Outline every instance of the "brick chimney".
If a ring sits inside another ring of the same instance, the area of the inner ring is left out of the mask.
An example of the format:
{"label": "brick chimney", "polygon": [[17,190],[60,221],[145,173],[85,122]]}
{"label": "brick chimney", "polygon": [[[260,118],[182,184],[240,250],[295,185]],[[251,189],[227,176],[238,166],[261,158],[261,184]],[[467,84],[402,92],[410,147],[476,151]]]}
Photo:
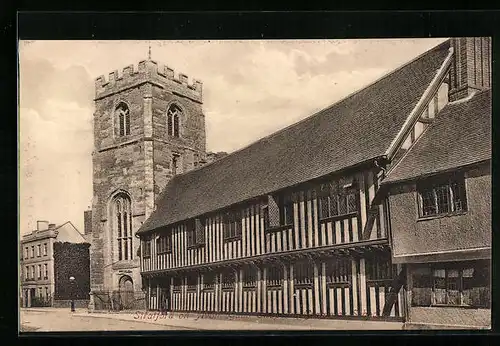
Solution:
{"label": "brick chimney", "polygon": [[85,235],[93,233],[92,232],[92,210],[86,210],[88,211],[84,211],[84,233]]}
{"label": "brick chimney", "polygon": [[48,221],[37,221],[37,231],[41,231],[46,230],[48,229],[49,223]]}
{"label": "brick chimney", "polygon": [[55,229],[56,225],[54,223],[50,223],[48,226],[49,231],[50,230]]}
{"label": "brick chimney", "polygon": [[474,92],[490,88],[491,86],[491,37],[461,37],[461,38],[451,38],[451,45],[454,50],[454,58],[450,70],[450,78],[449,101],[454,101],[471,96]]}

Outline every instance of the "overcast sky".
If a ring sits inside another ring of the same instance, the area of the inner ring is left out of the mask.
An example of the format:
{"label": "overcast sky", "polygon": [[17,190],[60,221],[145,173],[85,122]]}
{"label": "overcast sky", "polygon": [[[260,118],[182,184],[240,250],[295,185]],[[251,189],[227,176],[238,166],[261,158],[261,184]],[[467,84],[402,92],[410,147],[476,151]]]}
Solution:
{"label": "overcast sky", "polygon": [[346,96],[445,40],[443,39],[413,39],[409,40],[338,40],[274,41],[21,41],[19,45],[20,85],[19,123],[20,185],[20,230],[23,235],[36,227],[36,219],[59,224],[69,220],[83,233],[83,211],[92,205],[92,168],[91,153],[93,148],[92,127],[94,80],[99,76],[138,62],[147,58],[148,46],[152,46],[152,59],[188,75],[190,81],[194,78],[202,80],[207,131],[207,150],[231,152],[314,113]]}

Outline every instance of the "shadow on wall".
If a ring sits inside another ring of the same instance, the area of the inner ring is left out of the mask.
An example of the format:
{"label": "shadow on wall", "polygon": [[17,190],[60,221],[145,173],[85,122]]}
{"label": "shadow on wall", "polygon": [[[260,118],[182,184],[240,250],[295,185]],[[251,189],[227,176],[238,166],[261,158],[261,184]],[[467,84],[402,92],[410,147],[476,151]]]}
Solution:
{"label": "shadow on wall", "polygon": [[[90,254],[89,250],[90,244],[86,243],[77,244],[56,242],[54,245],[54,270],[55,288],[54,299],[57,300],[88,300],[90,289]],[[74,283],[71,284],[70,277],[75,277]]]}

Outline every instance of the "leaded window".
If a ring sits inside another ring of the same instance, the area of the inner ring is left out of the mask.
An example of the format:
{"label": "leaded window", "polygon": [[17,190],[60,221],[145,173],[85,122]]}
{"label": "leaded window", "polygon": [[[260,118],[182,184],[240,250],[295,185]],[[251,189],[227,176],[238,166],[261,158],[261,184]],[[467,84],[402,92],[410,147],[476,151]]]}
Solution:
{"label": "leaded window", "polygon": [[357,198],[358,194],[354,180],[341,179],[321,184],[319,193],[320,209],[320,218],[323,219],[356,213],[358,209],[357,204]]}
{"label": "leaded window", "polygon": [[455,175],[451,177],[440,177],[436,179],[429,179],[418,184],[419,198],[419,217],[426,217],[435,215],[462,212],[467,210],[467,206],[465,185],[465,181],[463,175]]}
{"label": "leaded window", "polygon": [[130,111],[127,105],[123,102],[118,104],[115,110],[115,134],[120,137],[125,136],[130,134]]}
{"label": "leaded window", "polygon": [[127,195],[121,194],[115,197],[113,204],[114,212],[114,229],[116,238],[117,250],[117,256],[119,261],[124,260],[133,260],[133,254],[132,219],[131,214],[131,202]]}
{"label": "leaded window", "polygon": [[180,120],[182,113],[182,111],[179,106],[173,104],[168,108],[167,113],[167,120],[168,134],[171,136],[176,137],[180,137],[179,129],[180,127]]}

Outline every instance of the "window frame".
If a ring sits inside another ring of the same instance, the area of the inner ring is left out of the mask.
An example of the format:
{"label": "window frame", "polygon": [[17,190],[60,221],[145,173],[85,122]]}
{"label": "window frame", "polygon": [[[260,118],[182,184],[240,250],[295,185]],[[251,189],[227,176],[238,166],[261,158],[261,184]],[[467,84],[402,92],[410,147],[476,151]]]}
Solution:
{"label": "window frame", "polygon": [[169,137],[181,138],[181,119],[184,112],[182,108],[176,103],[173,103],[168,106],[166,113],[167,122],[166,127],[167,133]]}
{"label": "window frame", "polygon": [[[210,271],[203,273],[203,290],[211,290],[215,289],[218,280],[217,277],[218,277],[217,273]],[[209,283],[207,283],[207,277],[210,278]]]}
{"label": "window frame", "polygon": [[[359,200],[360,196],[356,181],[354,177],[349,177],[347,178],[338,178],[322,182],[319,187],[318,199],[319,203],[319,220],[340,219],[347,218],[359,213]],[[344,204],[345,208],[345,211],[340,210]],[[353,206],[350,202],[351,198],[353,201]]]}
{"label": "window frame", "polygon": [[[418,220],[423,220],[431,218],[464,214],[468,212],[469,208],[469,204],[467,198],[467,187],[465,173],[461,172],[457,173],[430,177],[417,182],[416,187],[417,203],[418,207],[417,214]],[[446,189],[445,195],[446,199],[446,203],[440,203],[440,198],[444,195],[439,195],[439,191]],[[427,205],[429,199],[433,200],[433,206]],[[434,212],[426,212],[426,209],[433,207]],[[456,203],[461,203],[458,209]],[[447,206],[446,210],[443,210],[445,204]]]}
{"label": "window frame", "polygon": [[[284,276],[284,269],[282,265],[272,265],[266,267],[266,277],[265,284],[266,282],[266,287],[281,287],[283,286]],[[272,272],[274,274],[279,273],[276,279],[276,277],[270,278]]]}
{"label": "window frame", "polygon": [[112,206],[113,210],[112,216],[114,220],[113,223],[113,234],[117,247],[116,261],[130,261],[134,259],[133,249],[134,241],[133,237],[132,202],[130,197],[126,194],[120,193],[113,198]]}
{"label": "window frame", "polygon": [[335,286],[340,286],[342,287],[351,285],[352,281],[352,264],[350,260],[346,258],[342,258],[344,259],[333,261],[335,262],[330,261],[326,263],[325,268],[325,275],[326,283],[328,287]]}
{"label": "window frame", "polygon": [[145,238],[142,242],[143,249],[142,252],[142,257],[145,258],[151,258],[152,254],[151,244],[152,240],[151,238]]}
{"label": "window frame", "polygon": [[243,274],[241,279],[243,288],[255,288],[257,287],[258,277],[258,270],[256,267],[247,265],[243,267],[243,271],[242,272]]}
{"label": "window frame", "polygon": [[294,263],[294,286],[301,287],[309,287],[313,286],[314,280],[314,264],[308,259],[304,259]]}
{"label": "window frame", "polygon": [[[197,275],[195,276],[187,276],[186,279],[186,289],[189,291],[193,291],[197,290],[199,281],[199,276]],[[194,284],[189,280],[191,279],[192,281],[193,277],[195,279],[195,283]]]}
{"label": "window frame", "polygon": [[119,138],[128,136],[131,134],[130,113],[130,107],[124,102],[120,100],[114,109],[114,116],[115,122],[114,127],[115,125],[114,131],[115,137]]}
{"label": "window frame", "polygon": [[[433,307],[452,307],[480,309],[485,309],[491,307],[493,297],[492,292],[491,273],[491,265],[487,267],[489,286],[489,300],[480,304],[464,304],[464,294],[466,290],[464,282],[464,272],[470,269],[473,269],[473,273],[482,269],[478,264],[485,261],[481,261],[469,264],[464,262],[458,263],[451,263],[435,264],[430,266],[430,277],[429,277],[431,289],[430,306]],[[450,292],[449,283],[453,280],[457,281],[458,303],[454,303],[450,301],[449,290]],[[436,289],[439,289],[444,291],[445,302],[437,302]],[[444,280],[444,288],[437,288],[436,278]],[[449,271],[457,271],[458,275],[455,279],[450,279]],[[438,270],[444,271],[444,278],[435,276]],[[422,306],[420,305],[413,305],[413,301],[411,306]],[[476,286],[480,288],[484,286]]]}
{"label": "window frame", "polygon": [[43,251],[43,255],[46,256],[48,255],[48,247],[47,243],[44,243]]}
{"label": "window frame", "polygon": [[221,277],[221,289],[224,290],[234,290],[236,286],[236,273],[231,269],[227,269],[220,273]]}
{"label": "window frame", "polygon": [[186,231],[186,244],[188,249],[191,249],[197,246],[196,239],[196,232],[195,223],[194,219],[189,221],[186,224],[185,233]]}
{"label": "window frame", "polygon": [[156,241],[156,253],[159,255],[165,254],[172,253],[172,233],[167,231],[162,233],[158,236],[158,237]]}
{"label": "window frame", "polygon": [[280,226],[286,227],[287,226],[292,226],[294,222],[294,201],[295,199],[292,193],[286,193],[279,195],[278,200]]}
{"label": "window frame", "polygon": [[223,215],[223,242],[230,242],[235,241],[241,239],[242,235],[242,219],[243,217],[242,212],[239,208],[234,210],[228,211]]}

